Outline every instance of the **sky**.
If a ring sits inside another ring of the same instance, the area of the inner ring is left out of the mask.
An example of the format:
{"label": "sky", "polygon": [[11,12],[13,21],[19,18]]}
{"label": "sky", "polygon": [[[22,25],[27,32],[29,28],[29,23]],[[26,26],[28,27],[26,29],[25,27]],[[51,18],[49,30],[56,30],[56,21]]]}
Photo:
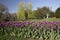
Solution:
{"label": "sky", "polygon": [[52,11],[55,11],[59,6],[60,8],[60,0],[0,0],[0,3],[4,4],[9,10],[10,13],[14,13],[17,12],[18,8],[18,4],[21,2],[25,2],[27,4],[29,2],[32,4],[33,10],[36,10],[38,6],[39,8],[40,6],[40,8],[45,6],[49,7]]}

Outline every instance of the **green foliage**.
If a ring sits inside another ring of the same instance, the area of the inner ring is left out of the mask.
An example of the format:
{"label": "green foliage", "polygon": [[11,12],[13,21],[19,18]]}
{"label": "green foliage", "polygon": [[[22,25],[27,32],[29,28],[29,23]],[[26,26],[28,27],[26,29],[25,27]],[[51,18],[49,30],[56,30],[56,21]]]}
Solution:
{"label": "green foliage", "polygon": [[27,19],[28,17],[28,19],[33,17],[32,10],[32,4],[29,2],[25,7],[25,11],[26,11],[28,15]]}
{"label": "green foliage", "polygon": [[[25,40],[26,38],[26,40],[30,38],[33,39],[37,39],[42,40],[40,39],[45,40],[43,39],[48,40],[49,39],[50,40],[54,40],[58,39],[59,40],[60,38],[60,34],[59,33],[60,31],[59,30],[55,30],[49,29],[48,31],[45,29],[44,28],[48,25],[46,24],[45,23],[43,30],[42,28],[38,28],[38,29],[34,27],[33,29],[31,25],[27,25],[22,27],[0,27],[0,39],[3,40],[18,40],[16,39],[21,40]],[[38,25],[41,27],[42,27],[42,24]],[[36,26],[35,22],[34,25],[35,26]],[[54,25],[54,27],[55,27],[55,26]]]}
{"label": "green foliage", "polygon": [[[5,21],[5,15],[8,15],[6,17],[8,16],[9,12],[7,11],[9,11],[7,7],[4,5],[0,3],[0,21]],[[8,19],[10,18],[6,18],[6,21]]]}
{"label": "green foliage", "polygon": [[22,1],[18,6],[18,10],[16,16],[17,14],[17,18],[18,20],[23,19],[28,19],[28,15],[30,14],[31,7],[32,7],[31,3],[28,3],[26,6]]}
{"label": "green foliage", "polygon": [[28,3],[25,7],[27,11],[31,10],[32,9],[32,5],[29,1]]}
{"label": "green foliage", "polygon": [[25,11],[25,16],[24,14],[26,20],[27,18],[28,20],[28,13],[29,12]]}
{"label": "green foliage", "polygon": [[37,11],[34,11],[35,14],[33,15],[37,16],[35,17],[39,19],[43,18],[43,16],[41,12],[41,11],[36,10]]}
{"label": "green foliage", "polygon": [[29,15],[28,13],[28,18],[31,19],[35,19],[36,18],[34,13],[31,9]]}
{"label": "green foliage", "polygon": [[18,4],[18,10],[16,14],[17,16],[17,20],[24,19],[25,19],[24,14],[24,3],[22,2]]}
{"label": "green foliage", "polygon": [[41,7],[43,8],[38,8],[38,9],[33,12],[35,12],[35,16],[39,19],[46,17],[44,18],[46,18],[48,13],[49,15],[51,11],[48,7]]}
{"label": "green foliage", "polygon": [[12,21],[16,21],[17,19],[16,13],[12,13],[11,15],[11,19]]}
{"label": "green foliage", "polygon": [[60,18],[60,7],[56,9],[55,16],[58,18]]}
{"label": "green foliage", "polygon": [[55,13],[54,12],[50,12],[50,16],[48,17],[55,17]]}

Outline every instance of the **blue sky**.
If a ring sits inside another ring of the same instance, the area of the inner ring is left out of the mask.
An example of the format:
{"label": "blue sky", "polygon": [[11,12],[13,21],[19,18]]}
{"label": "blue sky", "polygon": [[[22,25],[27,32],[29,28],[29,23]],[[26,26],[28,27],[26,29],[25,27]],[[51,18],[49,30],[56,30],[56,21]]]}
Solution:
{"label": "blue sky", "polygon": [[9,12],[13,13],[17,12],[19,2],[20,3],[21,2],[25,2],[26,3],[31,2],[33,9],[37,9],[35,8],[40,7],[46,6],[53,10],[54,12],[59,6],[60,8],[60,0],[0,0],[0,4],[1,3],[8,7],[9,11]]}

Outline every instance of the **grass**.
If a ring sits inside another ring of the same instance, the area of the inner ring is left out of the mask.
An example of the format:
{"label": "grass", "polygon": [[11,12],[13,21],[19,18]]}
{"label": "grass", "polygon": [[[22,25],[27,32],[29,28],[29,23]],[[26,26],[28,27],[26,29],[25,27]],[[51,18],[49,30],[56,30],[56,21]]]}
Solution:
{"label": "grass", "polygon": [[45,18],[47,19],[43,19],[40,21],[45,21],[50,22],[55,21],[60,22],[60,18]]}
{"label": "grass", "polygon": [[52,22],[53,21],[60,22],[60,18],[47,18],[43,19],[33,19],[27,20],[25,21],[36,22],[40,21],[43,22],[43,21]]}

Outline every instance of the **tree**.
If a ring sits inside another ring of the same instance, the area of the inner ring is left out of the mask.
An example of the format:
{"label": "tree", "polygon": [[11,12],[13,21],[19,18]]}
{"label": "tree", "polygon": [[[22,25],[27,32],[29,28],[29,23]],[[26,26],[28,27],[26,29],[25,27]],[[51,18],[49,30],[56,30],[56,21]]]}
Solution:
{"label": "tree", "polygon": [[25,13],[24,11],[25,15],[24,14],[26,20],[27,18],[28,20],[28,13],[25,9]]}
{"label": "tree", "polygon": [[48,17],[55,17],[55,12],[50,12],[50,16]]}
{"label": "tree", "polygon": [[21,1],[18,5],[18,9],[17,14],[16,12],[17,18],[18,20],[23,19],[25,19],[24,12],[24,3],[22,2]]}
{"label": "tree", "polygon": [[4,20],[4,21],[8,19],[8,18],[5,19],[4,17],[5,17],[6,14],[6,17],[8,17],[7,13],[8,14],[9,14],[8,10],[9,11],[7,7],[4,5],[0,3],[0,17],[1,21]]}
{"label": "tree", "polygon": [[58,18],[60,18],[60,7],[56,9],[55,16]]}
{"label": "tree", "polygon": [[27,5],[26,3],[25,9],[26,13],[25,14],[27,18],[27,19],[32,15],[30,15],[32,12],[32,5],[29,1]]}
{"label": "tree", "polygon": [[16,13],[11,13],[11,17],[10,15],[12,21],[16,21],[17,20]]}
{"label": "tree", "polygon": [[48,18],[50,14],[48,14],[52,11],[48,8],[50,7],[42,7],[41,10],[43,11],[43,15],[47,16],[45,17]]}
{"label": "tree", "polygon": [[22,2],[20,2],[18,6],[18,10],[16,16],[17,14],[17,18],[18,20],[22,19],[25,20],[23,19],[28,19],[32,10],[32,6],[31,3],[25,4]]}
{"label": "tree", "polygon": [[10,21],[11,17],[11,14],[9,12],[3,15],[3,21]]}
{"label": "tree", "polygon": [[41,8],[37,8],[36,13],[35,11],[35,16],[38,18],[46,18],[44,17],[48,18],[50,14],[51,10],[47,7],[43,7]]}
{"label": "tree", "polygon": [[43,15],[40,8],[36,9],[38,10],[34,10],[34,14],[37,19],[39,19],[43,18]]}

